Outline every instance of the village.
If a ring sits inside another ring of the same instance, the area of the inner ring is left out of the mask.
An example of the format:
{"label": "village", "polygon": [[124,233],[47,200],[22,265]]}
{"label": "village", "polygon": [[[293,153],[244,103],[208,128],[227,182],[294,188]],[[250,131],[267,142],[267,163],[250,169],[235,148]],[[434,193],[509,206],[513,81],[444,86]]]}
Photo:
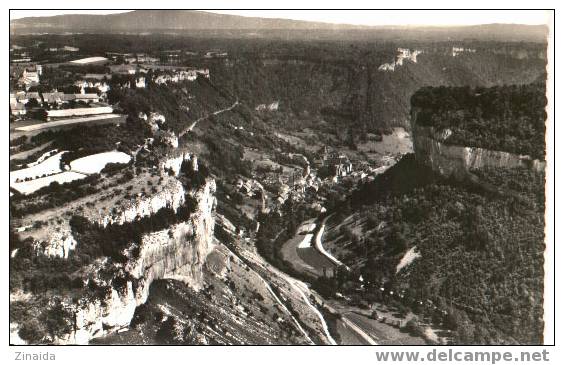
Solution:
{"label": "village", "polygon": [[[71,117],[110,114],[115,110],[109,103],[107,94],[111,88],[145,88],[149,82],[157,84],[177,83],[184,80],[195,81],[197,77],[209,78],[209,70],[155,63],[157,59],[143,54],[131,55],[108,53],[107,58],[98,56],[72,60],[64,63],[38,64],[27,58],[13,59],[10,65],[10,120],[14,122],[25,120],[34,120],[48,121]],[[87,72],[93,69],[104,71],[97,73]],[[43,81],[46,77],[48,82]]]}
{"label": "village", "polygon": [[[205,158],[200,164],[186,139],[201,134],[213,125],[253,139],[258,131],[240,125],[232,116],[220,118],[239,105],[238,99],[232,105],[209,110],[196,119],[184,121],[188,126],[175,133],[160,110],[127,114],[120,103],[112,100],[111,94],[117,90],[135,94],[136,90],[156,88],[182,89],[186,83],[197,85],[196,80],[210,80],[213,76],[205,66],[186,66],[191,63],[199,65],[198,59],[226,61],[229,54],[220,50],[197,52],[188,50],[165,50],[159,54],[106,52],[103,56],[89,55],[77,59],[78,48],[66,46],[46,50],[54,54],[63,53],[67,59],[63,62],[36,62],[21,48],[13,47],[13,58],[10,67],[10,136],[16,142],[11,148],[10,194],[18,211],[31,213],[14,229],[23,236],[39,236],[58,229],[58,220],[64,206],[82,205],[81,214],[88,216],[102,210],[112,211],[126,199],[151,199],[167,192],[173,185],[166,174],[179,175],[187,155],[194,171],[207,171]],[[249,172],[232,174],[226,179],[217,179],[218,198],[217,227],[232,228],[235,239],[233,249],[246,254],[256,254],[263,219],[279,219],[285,225],[298,219],[295,236],[281,242],[277,236],[270,241],[279,244],[282,256],[289,255],[294,265],[300,265],[302,258],[293,256],[307,252],[316,269],[313,276],[333,280],[344,265],[323,248],[321,241],[326,214],[342,201],[355,186],[371,181],[397,162],[411,147],[409,135],[400,127],[384,135],[372,135],[353,149],[341,142],[321,141],[307,145],[306,138],[290,131],[279,130],[271,136],[283,143],[284,148],[256,147],[246,146],[244,140],[236,141],[243,149],[243,159],[250,167]],[[94,152],[77,142],[77,150],[71,152],[35,142],[31,150],[24,142],[45,131],[60,131],[82,125],[90,126],[102,124],[124,126],[131,118],[139,122],[150,131],[145,139],[132,148],[123,148],[121,141]],[[395,331],[407,322],[370,307],[363,314],[384,324],[384,328]],[[282,102],[275,100],[249,107],[259,115],[278,115]],[[69,194],[68,200],[41,202],[42,193],[59,195],[62,189],[71,192],[74,188],[87,185],[85,192]],[[335,313],[348,310],[350,298],[339,297],[325,309]],[[63,230],[56,236],[69,245],[55,254],[67,258],[77,242],[68,241]],[[396,65],[401,66],[405,57],[415,63],[418,52],[402,49]],[[29,219],[36,210],[40,211],[42,223],[32,223]],[[352,279],[358,291],[363,292],[362,277]],[[317,295],[312,305],[323,307],[324,298]],[[352,337],[365,332],[358,329],[344,331]],[[360,319],[347,317],[342,320],[352,326]],[[369,335],[359,343],[371,342]],[[229,215],[229,209],[235,209],[235,215]],[[292,216],[293,208],[300,213]],[[309,222],[308,229],[302,228]]]}
{"label": "village", "polygon": [[[183,81],[192,82],[199,78],[210,79],[210,70],[204,67],[185,67],[187,59],[193,61],[214,59],[225,60],[229,53],[216,49],[198,52],[191,50],[166,50],[156,54],[107,52],[102,56],[75,57],[80,53],[80,48],[69,46],[49,47],[42,50],[42,55],[47,53],[51,59],[65,62],[33,62],[33,56],[43,44],[37,44],[31,49],[15,45],[11,47],[10,80],[10,127],[13,138],[29,137],[44,131],[70,127],[85,123],[123,123],[127,117],[122,112],[119,104],[112,104],[109,95],[111,90],[128,89],[145,89],[149,84],[158,85],[176,84]],[[352,159],[337,149],[323,145],[314,153],[311,162],[305,155],[293,153],[278,154],[270,157],[278,161],[262,163],[270,158],[264,155],[258,156],[249,151],[254,168],[254,179],[240,178],[232,182],[232,189],[250,197],[257,197],[261,200],[260,211],[268,212],[281,206],[288,198],[309,204],[311,208],[321,213],[325,211],[325,196],[331,191],[342,193],[341,184],[352,186],[359,181],[366,181],[382,171],[383,166],[392,164],[395,159],[391,156],[383,163],[374,164],[356,156]],[[279,107],[279,100],[268,104],[262,104],[255,107],[256,111],[262,113],[276,112]],[[49,173],[15,180],[13,184],[49,176]],[[403,50],[403,55],[415,62],[418,51]],[[178,146],[178,138],[172,133],[169,145]],[[147,120],[147,116],[139,114],[139,118]],[[160,135],[172,132],[160,130]]]}

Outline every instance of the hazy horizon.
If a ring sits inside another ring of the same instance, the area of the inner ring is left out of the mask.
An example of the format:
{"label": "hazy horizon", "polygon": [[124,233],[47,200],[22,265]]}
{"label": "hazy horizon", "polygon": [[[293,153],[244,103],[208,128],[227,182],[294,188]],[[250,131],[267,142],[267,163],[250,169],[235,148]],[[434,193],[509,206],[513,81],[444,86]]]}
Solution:
{"label": "hazy horizon", "polygon": [[[303,21],[320,22],[334,24],[345,24],[365,26],[466,26],[497,23],[502,24],[545,25],[549,22],[551,15],[549,11],[540,10],[534,11],[523,11],[515,10],[511,11],[481,10],[372,10],[349,10],[345,11],[323,10],[212,10],[200,10],[212,13],[249,17],[285,19]],[[29,17],[47,17],[61,15],[89,15],[103,15],[125,13],[134,10],[10,10],[10,19],[14,20]],[[421,18],[422,11],[426,17]]]}

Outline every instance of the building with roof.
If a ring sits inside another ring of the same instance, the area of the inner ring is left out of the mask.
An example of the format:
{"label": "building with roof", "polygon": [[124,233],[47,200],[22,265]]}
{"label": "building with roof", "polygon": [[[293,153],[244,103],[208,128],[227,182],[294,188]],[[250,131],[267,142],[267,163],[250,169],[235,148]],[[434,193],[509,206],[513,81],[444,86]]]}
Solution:
{"label": "building with roof", "polygon": [[60,118],[80,116],[84,116],[104,114],[108,114],[113,112],[113,108],[110,106],[98,106],[100,107],[80,108],[64,109],[56,110],[58,109],[46,110],[48,120],[52,118]]}
{"label": "building with roof", "polygon": [[137,66],[135,65],[124,64],[122,65],[113,65],[109,66],[111,74],[131,75],[134,75],[137,71]]}
{"label": "building with roof", "polygon": [[108,59],[104,57],[87,57],[89,58],[85,58],[74,60],[69,62],[69,64],[74,65],[104,65],[109,63]]}
{"label": "building with roof", "polygon": [[59,104],[63,103],[65,94],[62,92],[45,92],[40,95],[42,95],[43,103],[54,104]]}
{"label": "building with roof", "polygon": [[25,85],[26,89],[32,86],[39,84],[39,73],[36,69],[36,71],[29,71],[26,69],[28,68],[24,69],[21,76],[19,80],[19,83]]}

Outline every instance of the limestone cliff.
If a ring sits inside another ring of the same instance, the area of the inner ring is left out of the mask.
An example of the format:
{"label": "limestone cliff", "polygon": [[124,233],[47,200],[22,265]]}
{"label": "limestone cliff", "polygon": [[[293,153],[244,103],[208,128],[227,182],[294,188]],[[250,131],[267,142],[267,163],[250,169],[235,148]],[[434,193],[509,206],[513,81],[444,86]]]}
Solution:
{"label": "limestone cliff", "polygon": [[93,221],[103,227],[105,227],[109,224],[115,224],[120,225],[127,222],[131,222],[138,218],[153,215],[163,208],[170,208],[176,211],[185,201],[185,190],[182,184],[176,178],[171,178],[163,185],[157,193],[138,196],[131,200],[127,200],[119,205],[114,207],[111,212],[100,212],[97,217],[93,217]]}
{"label": "limestone cliff", "polygon": [[421,126],[416,124],[417,116],[417,111],[415,108],[412,112],[411,122],[414,150],[417,160],[428,166],[440,174],[446,177],[453,176],[457,178],[465,178],[468,174],[470,170],[489,167],[494,168],[509,168],[522,167],[529,168],[535,171],[542,171],[545,167],[545,161],[534,159],[527,155],[520,155],[502,151],[497,151],[482,148],[448,144],[448,139],[452,133],[448,128],[437,130],[433,127]]}
{"label": "limestone cliff", "polygon": [[[126,269],[134,278],[148,280],[148,278],[179,278],[196,288],[200,287],[202,275],[201,269],[207,255],[212,249],[211,240],[215,223],[213,213],[215,206],[215,182],[211,179],[201,188],[190,194],[198,204],[198,208],[190,217],[188,221],[174,225],[167,229],[154,232],[144,235],[138,248],[139,252],[137,259],[132,259],[127,265]],[[192,242],[188,246],[186,242]]]}
{"label": "limestone cliff", "polygon": [[[174,225],[164,230],[145,234],[140,243],[132,243],[128,250],[129,261],[124,264],[110,263],[105,259],[93,265],[86,282],[94,282],[96,287],[103,289],[103,297],[86,295],[76,302],[64,301],[66,311],[72,314],[74,331],[63,337],[54,339],[54,342],[64,344],[84,344],[95,338],[128,327],[136,308],[146,301],[151,283],[156,279],[172,278],[183,281],[195,289],[200,289],[202,282],[202,270],[207,254],[211,251],[214,225],[215,194],[215,181],[209,178],[202,187],[189,193],[197,203],[197,207],[188,220]],[[122,279],[121,284],[116,287],[116,278]]]}
{"label": "limestone cliff", "polygon": [[34,240],[34,249],[37,253],[52,257],[68,258],[69,253],[76,248],[77,243],[68,224],[58,230],[53,232],[48,237],[48,241],[42,241]]}
{"label": "limestone cliff", "polygon": [[[106,228],[107,224],[121,225],[125,223],[132,222],[136,219],[153,215],[163,208],[170,208],[176,210],[185,203],[185,189],[176,177],[180,174],[182,163],[188,162],[193,170],[198,172],[198,163],[197,156],[187,152],[179,152],[161,161],[159,166],[163,174],[164,181],[156,193],[142,194],[133,198],[120,201],[111,207],[99,208],[81,213],[92,222]],[[35,239],[34,248],[37,253],[52,257],[67,258],[70,252],[76,248],[76,241],[67,220],[63,220],[49,229],[45,228],[41,239]]]}
{"label": "limestone cliff", "polygon": [[179,152],[174,156],[170,157],[160,163],[160,169],[166,172],[172,172],[173,176],[179,176],[180,172],[183,162],[190,162],[193,171],[198,171],[198,163],[197,156],[188,152]]}

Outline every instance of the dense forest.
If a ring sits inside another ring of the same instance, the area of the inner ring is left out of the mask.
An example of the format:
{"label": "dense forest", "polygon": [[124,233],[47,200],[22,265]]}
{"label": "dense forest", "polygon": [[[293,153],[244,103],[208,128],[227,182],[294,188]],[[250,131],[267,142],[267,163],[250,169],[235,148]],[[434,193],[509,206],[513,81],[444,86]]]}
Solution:
{"label": "dense forest", "polygon": [[422,88],[411,97],[411,104],[415,111],[414,116],[416,125],[435,127],[439,131],[446,128],[450,129],[452,133],[445,142],[450,144],[480,147],[493,150],[500,150],[520,154],[526,154],[542,160],[545,155],[545,122],[547,118],[545,107],[547,103],[545,82],[526,85],[500,86],[489,88],[452,87]]}
{"label": "dense forest", "polygon": [[[374,181],[360,186],[341,213],[345,215],[358,211],[358,220],[366,222],[363,237],[350,237],[354,254],[344,260],[356,265],[375,292],[383,284],[405,294],[403,302],[418,313],[423,312],[455,332],[455,342],[472,344],[517,343],[537,344],[542,342],[543,324],[542,320],[544,244],[544,175],[525,169],[498,170],[490,169],[477,171],[482,181],[499,186],[501,191],[510,190],[513,194],[493,193],[478,186],[444,179],[417,163],[413,155],[407,155],[397,164]],[[421,255],[409,266],[398,272],[396,267],[406,251],[414,246]],[[438,309],[433,312],[418,302],[432,302]],[[375,229],[381,221],[384,227]]]}
{"label": "dense forest", "polygon": [[[40,39],[54,45],[71,45],[81,50],[75,54],[56,55],[66,60],[94,55],[103,55],[107,52],[146,52],[150,49],[151,55],[160,58],[169,50],[180,50],[176,65],[209,68],[212,84],[231,98],[236,98],[250,108],[275,101],[280,101],[280,110],[294,117],[322,118],[338,126],[349,125],[359,134],[374,132],[380,128],[394,126],[408,126],[410,97],[419,88],[427,86],[473,86],[488,87],[496,85],[529,83],[544,79],[546,60],[546,45],[538,43],[509,44],[501,42],[469,41],[435,41],[419,42],[409,41],[381,42],[352,41],[340,42],[327,40],[311,41],[292,41],[267,38],[248,41],[240,39],[155,35],[147,36],[82,34],[70,38],[47,34]],[[398,48],[418,49],[423,52],[417,58],[417,62],[406,61],[392,73],[377,70],[381,64],[394,61]],[[64,61],[34,45],[37,38],[22,36],[14,38],[13,42],[25,46],[33,58],[49,63]],[[209,49],[219,49],[228,53],[226,58],[206,58],[202,56]],[[454,57],[450,53],[453,46],[471,48],[477,52]],[[188,87],[185,91],[189,94],[197,93],[197,88]],[[199,99],[214,101],[217,97]],[[189,106],[187,102],[179,106]]]}

